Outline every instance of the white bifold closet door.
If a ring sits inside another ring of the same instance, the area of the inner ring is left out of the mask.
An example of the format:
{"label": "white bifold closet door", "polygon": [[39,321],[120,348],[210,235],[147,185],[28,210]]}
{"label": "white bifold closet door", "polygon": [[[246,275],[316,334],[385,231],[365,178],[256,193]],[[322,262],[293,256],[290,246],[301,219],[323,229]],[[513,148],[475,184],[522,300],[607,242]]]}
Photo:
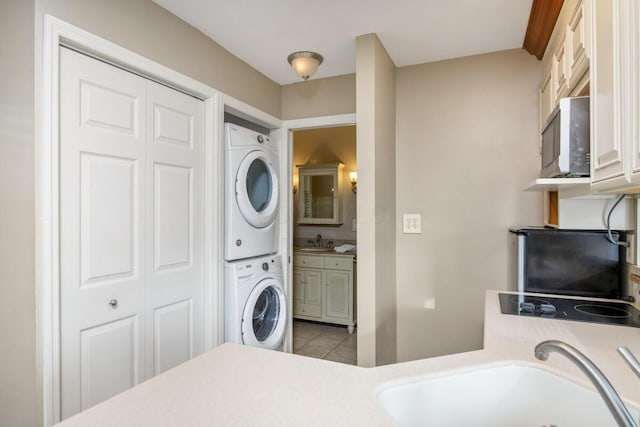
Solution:
{"label": "white bifold closet door", "polygon": [[60,320],[61,416],[66,418],[203,352],[203,177],[204,105],[202,101],[116,67],[65,48],[60,49]]}

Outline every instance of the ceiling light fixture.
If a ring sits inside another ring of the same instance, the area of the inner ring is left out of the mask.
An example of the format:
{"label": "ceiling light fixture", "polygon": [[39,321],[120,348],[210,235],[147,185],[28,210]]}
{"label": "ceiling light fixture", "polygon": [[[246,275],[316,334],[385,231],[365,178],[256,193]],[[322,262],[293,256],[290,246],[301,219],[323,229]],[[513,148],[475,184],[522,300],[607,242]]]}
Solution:
{"label": "ceiling light fixture", "polygon": [[310,77],[316,73],[319,66],[323,61],[323,57],[318,53],[310,51],[300,51],[289,54],[287,60],[293,68],[299,77],[306,81]]}

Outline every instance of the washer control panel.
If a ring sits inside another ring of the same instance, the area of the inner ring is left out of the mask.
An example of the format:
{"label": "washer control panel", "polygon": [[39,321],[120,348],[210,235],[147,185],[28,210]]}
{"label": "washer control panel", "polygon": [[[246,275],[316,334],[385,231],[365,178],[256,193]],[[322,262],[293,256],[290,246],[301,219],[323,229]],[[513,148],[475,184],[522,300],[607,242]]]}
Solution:
{"label": "washer control panel", "polygon": [[279,275],[282,271],[280,258],[277,255],[272,257],[260,258],[259,259],[240,261],[236,261],[228,264],[233,270],[234,274],[238,279],[243,279],[255,276],[253,275],[263,274],[266,272],[271,272]]}

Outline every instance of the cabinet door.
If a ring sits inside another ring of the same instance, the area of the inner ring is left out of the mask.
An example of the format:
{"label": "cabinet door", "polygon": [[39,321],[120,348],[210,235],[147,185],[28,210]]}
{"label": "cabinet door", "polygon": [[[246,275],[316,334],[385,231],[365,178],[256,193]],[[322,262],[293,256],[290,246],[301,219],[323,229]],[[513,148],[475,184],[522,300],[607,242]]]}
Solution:
{"label": "cabinet door", "polygon": [[304,303],[304,271],[294,268],[293,271],[293,314],[303,314],[301,313],[296,313],[296,307]]}
{"label": "cabinet door", "polygon": [[574,87],[586,72],[589,67],[589,59],[587,55],[586,45],[585,6],[583,1],[580,1],[573,14],[569,22],[567,40],[567,53],[569,60],[570,77],[569,87]]}
{"label": "cabinet door", "polygon": [[322,301],[322,292],[321,294],[322,286],[322,276],[321,271],[305,271],[304,296],[304,304],[314,304],[319,306]]}
{"label": "cabinet door", "polygon": [[556,52],[554,54],[553,65],[553,69],[556,85],[556,91],[555,95],[554,106],[557,105],[559,99],[568,95],[569,89],[567,75],[567,64],[566,45],[565,38],[563,37],[557,48]]}
{"label": "cabinet door", "polygon": [[325,271],[325,289],[326,293],[325,302],[325,316],[330,317],[345,319],[349,318],[351,279],[351,273],[343,271]]}
{"label": "cabinet door", "polygon": [[541,130],[549,117],[554,106],[554,92],[552,75],[552,71],[550,68],[544,77],[543,82],[540,88],[540,128]]}
{"label": "cabinet door", "polygon": [[628,183],[624,177],[623,146],[619,119],[620,115],[620,87],[618,83],[620,70],[620,61],[616,61],[620,53],[620,39],[615,33],[618,27],[614,20],[617,2],[612,0],[591,0],[592,42],[592,61],[590,70],[591,88],[591,174],[593,186],[597,189],[610,189],[624,186]]}
{"label": "cabinet door", "polygon": [[623,85],[622,96],[628,97],[623,102],[624,108],[622,124],[625,137],[629,143],[630,171],[630,180],[632,184],[640,184],[640,51],[640,6],[637,1],[628,1],[625,5],[627,9],[620,12],[623,20],[623,44],[629,50],[621,57],[622,63],[623,76],[621,80]]}

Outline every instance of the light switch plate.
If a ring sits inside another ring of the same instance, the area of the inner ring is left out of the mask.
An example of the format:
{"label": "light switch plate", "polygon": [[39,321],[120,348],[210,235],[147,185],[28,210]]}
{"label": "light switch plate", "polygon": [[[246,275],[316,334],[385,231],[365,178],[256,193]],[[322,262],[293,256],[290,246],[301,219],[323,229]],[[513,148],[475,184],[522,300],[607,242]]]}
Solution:
{"label": "light switch plate", "polygon": [[403,214],[403,233],[408,234],[421,234],[421,214]]}

